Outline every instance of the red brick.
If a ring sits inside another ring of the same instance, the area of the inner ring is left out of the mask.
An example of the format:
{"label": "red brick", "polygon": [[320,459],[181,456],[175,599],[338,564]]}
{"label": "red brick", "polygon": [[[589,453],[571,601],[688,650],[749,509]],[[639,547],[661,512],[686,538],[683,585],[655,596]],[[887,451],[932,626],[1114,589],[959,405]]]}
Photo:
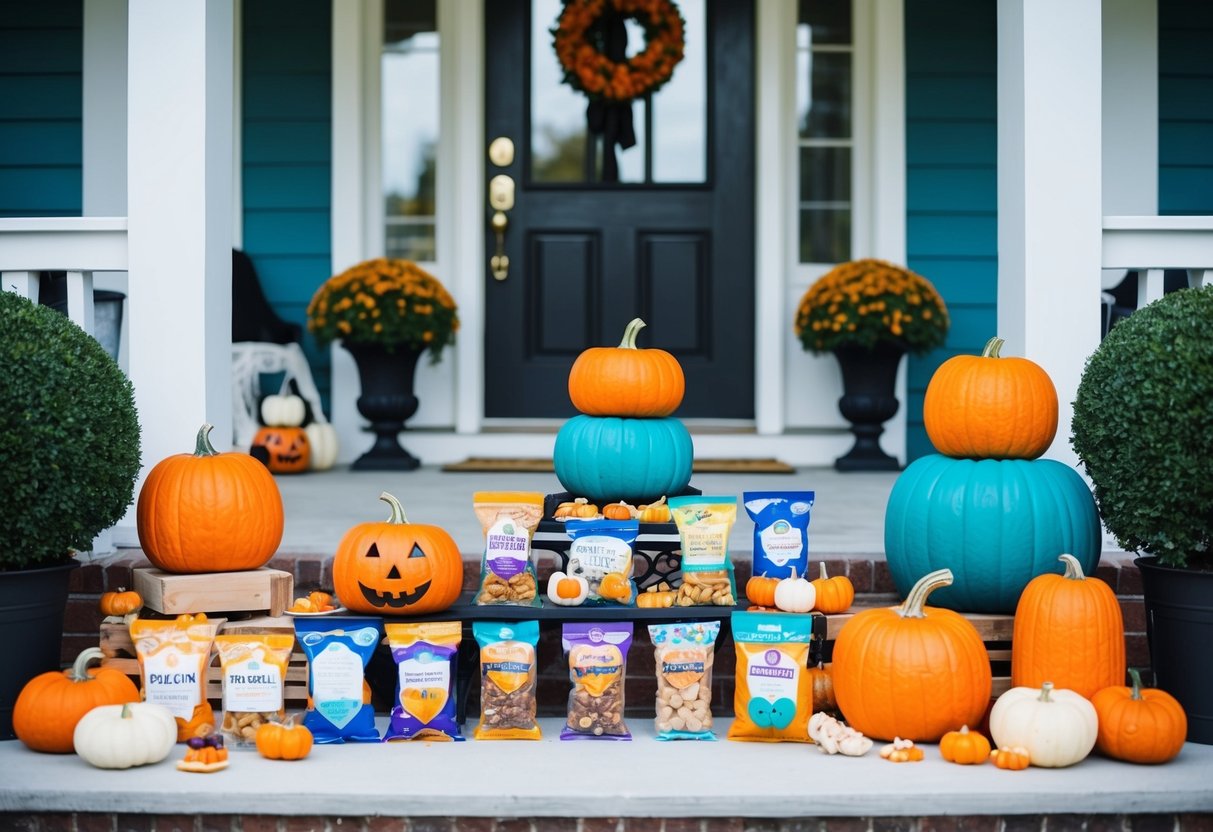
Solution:
{"label": "red brick", "polygon": [[79,568],[73,569],[69,575],[69,593],[100,593],[104,588],[103,570],[99,564],[91,563],[89,564],[82,564]]}
{"label": "red brick", "polygon": [[929,816],[917,818],[918,828],[924,832],[959,832],[963,828],[961,825],[963,818],[962,816]]}
{"label": "red brick", "polygon": [[1086,816],[1084,828],[1088,832],[1127,832],[1127,819],[1124,815],[1098,814]]}
{"label": "red brick", "polygon": [[[1001,819],[996,816],[963,816],[958,818],[958,828],[966,832],[999,832],[1001,829]],[[923,832],[927,832],[927,827],[919,825]]]}
{"label": "red brick", "polygon": [[740,818],[705,818],[703,824],[703,832],[744,832],[744,820]]}
{"label": "red brick", "polygon": [[659,818],[653,818],[640,817],[636,818],[624,818],[624,830],[627,832],[661,832],[663,820]]}
{"label": "red brick", "polygon": [[1043,816],[1037,815],[1009,815],[1004,818],[1004,832],[1037,832],[1043,828]]}
{"label": "red brick", "polygon": [[1146,814],[1129,816],[1129,827],[1135,832],[1172,832],[1176,827],[1176,817],[1172,814]]}
{"label": "red brick", "polygon": [[1103,581],[1115,592],[1117,591],[1119,578],[1119,564],[1106,560],[1101,560],[1098,565],[1094,576]]}
{"label": "red brick", "polygon": [[115,825],[115,816],[111,813],[76,813],[75,818],[76,832],[113,832]]}
{"label": "red brick", "polygon": [[[153,826],[154,816],[145,814],[120,814],[116,816],[116,832],[152,832]],[[249,832],[256,832],[256,830],[249,830]],[[244,829],[248,830],[247,825]]]}
{"label": "red brick", "polygon": [[407,828],[407,819],[398,817],[389,817],[375,816],[377,817],[367,817],[365,826],[366,832],[406,832]]}
{"label": "red brick", "polygon": [[1087,819],[1085,816],[1073,814],[1058,814],[1056,815],[1049,815],[1046,819],[1046,827],[1049,832],[1067,832],[1067,830],[1084,830]]}
{"label": "red brick", "polygon": [[414,817],[410,819],[409,825],[411,832],[451,832],[454,818],[450,817]]}
{"label": "red brick", "polygon": [[495,822],[493,818],[483,817],[455,817],[454,820],[455,827],[458,832],[493,832]]}
{"label": "red brick", "polygon": [[532,832],[532,827],[529,819],[519,818],[498,818],[494,827],[495,832]]}
{"label": "red brick", "polygon": [[98,608],[99,596],[71,596],[67,604],[64,619],[64,632],[80,633],[89,632],[99,632],[101,622],[104,617]]}
{"label": "red brick", "polygon": [[883,594],[896,593],[896,589],[886,560],[874,561],[873,592]]}
{"label": "red brick", "polygon": [[780,820],[769,818],[746,818],[744,822],[744,827],[745,832],[780,832]]}
{"label": "red brick", "polygon": [[[619,832],[621,824],[619,818],[582,818],[579,832]],[[461,826],[460,832],[464,832]]]}
{"label": "red brick", "polygon": [[1129,633],[1144,633],[1146,629],[1146,616],[1144,602],[1140,599],[1130,599],[1120,598],[1119,600],[1124,626],[1124,632]]}
{"label": "red brick", "polygon": [[97,632],[81,635],[75,634],[66,634],[62,635],[60,662],[65,666],[71,664],[82,651],[90,647],[98,647],[99,637]]}
{"label": "red brick", "polygon": [[1140,570],[1131,560],[1122,561],[1117,589],[1117,594],[1124,596],[1136,596],[1141,595],[1143,591]]}
{"label": "red brick", "polygon": [[314,557],[302,557],[296,560],[294,574],[295,588],[306,587],[309,591],[321,588],[321,578],[323,570],[322,560]]}
{"label": "red brick", "polygon": [[361,832],[364,825],[364,819],[360,817],[334,817],[329,819],[329,829],[333,832]]}
{"label": "red brick", "polygon": [[240,830],[242,829],[239,816],[225,815],[203,815],[199,816],[200,824],[199,832],[232,832],[233,829]]}
{"label": "red brick", "polygon": [[663,828],[663,832],[701,832],[702,823],[700,819],[696,818],[668,818],[664,820]]}
{"label": "red brick", "polygon": [[308,816],[293,816],[282,818],[282,828],[283,832],[326,832],[327,824],[324,817]]}
{"label": "red brick", "polygon": [[847,817],[824,818],[826,832],[867,832],[870,827],[869,819],[865,818]]}
{"label": "red brick", "polygon": [[846,574],[855,587],[857,593],[868,593],[872,592],[874,567],[872,561],[864,559],[854,559],[848,561]]}
{"label": "red brick", "polygon": [[1179,821],[1180,829],[1184,832],[1213,832],[1213,814],[1207,813],[1202,814],[1179,814]]}
{"label": "red brick", "polygon": [[537,832],[578,832],[578,828],[579,822],[577,818],[567,817],[536,817],[532,823],[532,828]]}
{"label": "red brick", "polygon": [[1130,667],[1151,667],[1151,662],[1148,644],[1145,634],[1129,634],[1125,636],[1126,652],[1126,664]]}
{"label": "red brick", "polygon": [[155,828],[157,832],[195,832],[197,817],[190,815],[182,815],[178,816],[166,815],[157,815]]}
{"label": "red brick", "polygon": [[319,583],[322,588],[330,588],[334,587],[333,580],[332,566],[333,558],[328,558],[323,563],[321,567],[321,574],[319,579]]}
{"label": "red brick", "polygon": [[39,827],[36,827],[44,832],[59,832],[61,829],[65,831],[74,829],[73,820],[73,815],[70,813],[46,813],[38,816]]}
{"label": "red brick", "polygon": [[873,832],[917,832],[919,827],[917,818],[909,817],[877,817],[872,819],[872,823],[871,828]]}
{"label": "red brick", "polygon": [[785,819],[780,822],[780,832],[824,832],[825,828],[824,822],[819,819],[806,817],[804,818],[797,818]]}
{"label": "red brick", "polygon": [[0,812],[0,828],[11,830],[14,832],[38,832],[39,828],[39,816],[34,814],[27,814],[7,812]]}
{"label": "red brick", "polygon": [[105,566],[104,575],[105,589],[109,591],[133,588],[134,582],[133,568],[135,564],[141,566],[151,566],[145,557],[140,553],[137,559],[129,558],[109,563]]}

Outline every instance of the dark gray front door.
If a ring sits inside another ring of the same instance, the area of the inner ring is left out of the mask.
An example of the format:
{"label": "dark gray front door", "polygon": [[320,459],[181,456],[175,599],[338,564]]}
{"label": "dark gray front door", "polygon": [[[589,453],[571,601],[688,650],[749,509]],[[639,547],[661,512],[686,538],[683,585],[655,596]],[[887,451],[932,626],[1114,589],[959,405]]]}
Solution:
{"label": "dark gray front door", "polygon": [[[686,55],[665,87],[632,105],[636,146],[617,152],[619,181],[604,183],[602,141],[586,129],[586,97],[564,84],[550,35],[561,9],[561,0],[486,0],[486,145],[501,136],[512,140],[515,152],[507,165],[486,160],[486,180],[505,174],[515,182],[515,197],[503,238],[509,273],[499,281],[485,262],[485,415],[489,418],[562,418],[574,413],[567,392],[568,371],[578,354],[588,347],[617,345],[627,322],[638,315],[649,324],[639,337],[640,346],[667,349],[679,359],[688,380],[680,417],[752,420],[754,412],[754,217],[754,9],[750,0],[678,0],[686,23]],[[644,31],[628,25],[628,55],[644,47]],[[486,195],[486,254],[497,249]]]}

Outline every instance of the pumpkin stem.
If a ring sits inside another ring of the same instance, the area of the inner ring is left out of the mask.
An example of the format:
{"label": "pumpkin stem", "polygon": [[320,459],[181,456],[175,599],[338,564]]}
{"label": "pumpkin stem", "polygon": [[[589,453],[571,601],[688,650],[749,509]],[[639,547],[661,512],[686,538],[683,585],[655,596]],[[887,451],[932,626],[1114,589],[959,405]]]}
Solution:
{"label": "pumpkin stem", "polygon": [[1142,701],[1141,690],[1142,683],[1139,671],[1135,668],[1129,668],[1129,672],[1131,679],[1131,699],[1135,701]]}
{"label": "pumpkin stem", "polygon": [[104,658],[103,652],[97,647],[90,647],[82,651],[75,660],[71,669],[70,676],[71,681],[76,682],[84,682],[88,681],[92,678],[87,672],[87,667],[91,661],[95,659],[99,661]]}
{"label": "pumpkin stem", "polygon": [[196,440],[196,448],[193,456],[200,457],[215,456],[219,454],[213,447],[209,440],[209,434],[214,426],[210,424],[203,424],[199,430]]}
{"label": "pumpkin stem", "polygon": [[904,618],[925,618],[924,608],[929,594],[939,588],[951,585],[955,579],[950,569],[945,568],[929,573],[921,578],[911,589],[902,605],[898,609],[898,614]]}
{"label": "pumpkin stem", "polygon": [[646,326],[645,322],[638,317],[631,320],[627,325],[622,339],[619,346],[620,349],[638,349],[636,342],[636,338],[639,330]]}
{"label": "pumpkin stem", "polygon": [[1052,702],[1051,693],[1054,688],[1053,682],[1043,682],[1041,690],[1041,694],[1039,698],[1039,702]]}
{"label": "pumpkin stem", "polygon": [[1076,557],[1071,554],[1062,554],[1058,557],[1065,565],[1065,569],[1064,578],[1074,580],[1084,580],[1086,576],[1083,571],[1081,564]]}
{"label": "pumpkin stem", "polygon": [[1000,358],[1000,351],[1001,347],[1005,342],[1004,340],[996,336],[990,338],[983,349],[982,358]]}
{"label": "pumpkin stem", "polygon": [[825,562],[819,562],[820,574],[820,580],[828,580],[828,577]]}
{"label": "pumpkin stem", "polygon": [[391,508],[391,515],[387,521],[390,524],[406,524],[409,522],[402,506],[398,499],[386,491],[381,493],[379,499],[388,503]]}
{"label": "pumpkin stem", "polygon": [[120,718],[125,719],[129,719],[133,718],[133,714],[131,712],[130,707],[132,703],[127,702],[123,704],[122,709],[120,713]]}

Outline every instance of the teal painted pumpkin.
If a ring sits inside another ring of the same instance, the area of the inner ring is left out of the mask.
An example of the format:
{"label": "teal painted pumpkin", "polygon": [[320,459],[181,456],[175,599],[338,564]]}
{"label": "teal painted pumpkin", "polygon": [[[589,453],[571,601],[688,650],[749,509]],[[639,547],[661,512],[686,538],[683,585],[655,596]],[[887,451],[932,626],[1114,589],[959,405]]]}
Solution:
{"label": "teal painted pumpkin", "polygon": [[1088,486],[1074,470],[1054,460],[955,459],[933,454],[914,461],[898,478],[889,496],[885,520],[885,550],[890,572],[899,593],[904,597],[919,576],[947,567],[954,573],[955,583],[932,594],[932,604],[962,612],[1013,613],[1022,591],[1033,577],[1050,572],[1061,574],[1063,567],[1057,556],[1070,552],[1080,561],[1085,574],[1095,574],[1102,542],[1097,508]]}
{"label": "teal painted pumpkin", "polygon": [[579,415],[565,422],[556,437],[553,458],[556,477],[569,493],[599,501],[650,501],[665,495],[678,494],[689,483],[692,469],[693,447],[691,437],[682,422],[674,418],[649,418],[641,419]]}

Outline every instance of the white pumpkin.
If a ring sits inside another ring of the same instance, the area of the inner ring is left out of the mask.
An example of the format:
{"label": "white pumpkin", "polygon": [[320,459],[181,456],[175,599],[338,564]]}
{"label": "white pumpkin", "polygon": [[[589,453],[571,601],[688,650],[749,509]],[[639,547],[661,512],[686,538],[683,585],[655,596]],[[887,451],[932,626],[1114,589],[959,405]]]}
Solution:
{"label": "white pumpkin", "polygon": [[299,396],[290,394],[268,395],[263,399],[260,409],[263,423],[268,426],[275,427],[296,427],[301,425],[305,418],[306,409],[303,399]]}
{"label": "white pumpkin", "polygon": [[995,746],[1000,748],[1020,746],[1027,749],[1031,765],[1043,767],[1064,767],[1080,762],[1088,756],[1095,744],[1098,731],[1097,714],[1091,702],[1074,691],[1054,688],[1051,682],[1045,682],[1041,688],[1021,687],[1012,688],[999,697],[990,713],[989,726]]}
{"label": "white pumpkin", "polygon": [[[580,575],[568,574],[558,571],[552,573],[548,581],[547,590],[548,599],[553,603],[560,606],[579,606],[588,598],[589,588],[587,579]],[[562,580],[570,580],[577,584],[579,592],[575,597],[561,597],[558,592],[558,586]]]}
{"label": "white pumpkin", "polygon": [[780,580],[776,585],[774,596],[774,603],[777,608],[787,612],[806,613],[812,610],[816,600],[816,588],[802,576],[798,577],[793,566],[791,577]]}
{"label": "white pumpkin", "polygon": [[312,470],[328,470],[335,464],[338,454],[338,443],[336,431],[331,423],[312,422],[305,428],[310,450],[310,460],[309,465]]}
{"label": "white pumpkin", "polygon": [[177,724],[171,712],[164,706],[152,703],[127,703],[99,706],[87,712],[76,725],[73,740],[76,753],[95,767],[106,769],[121,769],[160,762],[166,757],[177,741]]}

